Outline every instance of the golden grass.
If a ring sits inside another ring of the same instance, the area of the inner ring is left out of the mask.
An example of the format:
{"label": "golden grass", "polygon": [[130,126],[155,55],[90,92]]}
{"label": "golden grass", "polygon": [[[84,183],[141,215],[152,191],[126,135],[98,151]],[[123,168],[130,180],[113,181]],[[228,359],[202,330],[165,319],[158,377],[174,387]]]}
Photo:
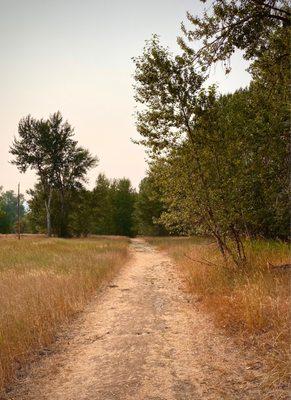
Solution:
{"label": "golden grass", "polygon": [[19,241],[12,237],[3,238],[3,235],[0,239],[0,393],[11,379],[17,368],[21,365],[34,353],[51,343],[62,324],[66,322],[77,312],[81,310],[102,284],[111,279],[118,269],[128,257],[128,240],[124,238],[56,239],[49,239],[38,237],[26,237]]}
{"label": "golden grass", "polygon": [[273,268],[272,265],[278,265],[290,263],[290,253],[288,244],[280,242],[261,240],[247,241],[245,244],[248,257],[248,262],[244,270],[238,271],[232,264],[225,266],[222,258],[215,245],[205,238],[148,238],[149,242],[168,252],[185,271],[188,278],[190,290],[196,295],[196,299],[203,308],[211,314],[216,324],[248,346],[257,351],[267,368],[266,384],[273,388],[277,385],[287,387],[290,368],[289,357],[289,344],[290,340],[289,327],[290,271],[278,268]]}

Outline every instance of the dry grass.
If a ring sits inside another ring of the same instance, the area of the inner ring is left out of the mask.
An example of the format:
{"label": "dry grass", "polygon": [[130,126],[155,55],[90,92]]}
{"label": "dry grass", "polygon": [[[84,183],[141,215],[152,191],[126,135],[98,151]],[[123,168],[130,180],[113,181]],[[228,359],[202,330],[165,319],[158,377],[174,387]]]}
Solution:
{"label": "dry grass", "polygon": [[274,389],[277,385],[287,388],[290,368],[289,359],[289,323],[290,271],[271,267],[270,264],[275,265],[290,263],[290,253],[288,245],[280,242],[259,240],[246,242],[246,248],[248,256],[248,263],[243,271],[239,271],[232,265],[225,266],[221,257],[215,245],[205,238],[149,238],[150,242],[167,251],[186,272],[188,277],[190,290],[194,293],[199,304],[212,315],[217,325],[230,333],[242,343],[257,352],[267,370],[265,383]]}
{"label": "dry grass", "polygon": [[120,238],[107,239],[103,238],[77,239],[48,239],[40,237],[27,237],[19,241],[12,237],[2,237],[0,239],[0,392],[13,376],[17,368],[33,354],[39,351],[53,340],[61,325],[66,322],[77,312],[81,310],[102,284],[109,280],[128,257],[128,240]]}

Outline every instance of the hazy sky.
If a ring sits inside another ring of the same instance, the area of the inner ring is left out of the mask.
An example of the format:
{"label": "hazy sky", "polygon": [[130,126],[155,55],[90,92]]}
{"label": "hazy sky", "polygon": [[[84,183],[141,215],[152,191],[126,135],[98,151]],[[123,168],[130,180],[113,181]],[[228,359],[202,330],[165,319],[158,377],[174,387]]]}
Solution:
{"label": "hazy sky", "polygon": [[[194,13],[201,13],[204,5],[198,0],[60,0],[0,0],[0,47],[1,53],[0,76],[0,184],[6,189],[16,189],[19,180],[23,191],[33,186],[35,179],[34,173],[19,174],[15,166],[9,164],[10,156],[8,152],[13,136],[17,134],[17,126],[20,118],[29,114],[39,118],[60,110],[66,119],[75,127],[76,137],[81,145],[88,148],[100,158],[100,164],[89,175],[89,185],[92,186],[98,173],[105,172],[108,177],[129,177],[136,187],[144,175],[146,167],[144,150],[131,142],[131,137],[137,137],[133,119],[134,107],[132,84],[133,65],[131,58],[141,53],[145,41],[155,32],[161,36],[162,43],[177,51],[176,38],[180,30],[180,22],[185,19],[187,9]],[[233,73],[226,78],[220,66],[216,67],[211,76],[211,82],[218,82],[221,92],[227,92],[249,83],[249,75],[245,72],[246,64],[238,54],[233,61]]]}

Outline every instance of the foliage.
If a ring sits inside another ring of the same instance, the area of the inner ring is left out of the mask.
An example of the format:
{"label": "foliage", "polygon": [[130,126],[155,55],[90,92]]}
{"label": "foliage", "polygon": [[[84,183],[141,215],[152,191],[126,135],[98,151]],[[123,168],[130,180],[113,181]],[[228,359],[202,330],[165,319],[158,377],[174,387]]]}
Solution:
{"label": "foliage", "polygon": [[[227,242],[227,235],[235,240],[238,251],[238,259],[243,259],[244,255],[234,218],[230,219],[226,199],[223,194],[220,186],[221,182],[220,172],[221,154],[225,149],[220,133],[216,130],[213,116],[216,111],[216,96],[214,86],[207,90],[202,89],[203,77],[195,72],[192,59],[186,54],[174,57],[164,48],[159,43],[155,36],[151,42],[147,43],[142,56],[135,59],[136,69],[135,80],[136,100],[142,104],[143,108],[137,115],[137,129],[144,139],[140,142],[150,147],[153,156],[164,158],[168,157],[169,163],[174,167],[168,176],[171,187],[169,195],[177,189],[184,199],[186,190],[191,196],[191,204],[205,228],[215,237],[223,254],[228,253],[235,257]],[[181,188],[181,175],[185,177],[184,184]],[[174,214],[179,206],[175,200]],[[176,175],[177,180],[173,179]]]}
{"label": "foliage", "polygon": [[[101,173],[96,180],[96,184],[92,191],[82,188],[72,188],[66,191],[66,223],[65,227],[61,218],[61,200],[57,190],[52,191],[51,205],[52,221],[52,234],[59,236],[64,228],[68,236],[86,236],[90,234],[111,235],[132,236],[135,232],[133,216],[134,205],[136,194],[132,187],[129,179],[123,179],[111,181]],[[28,202],[29,208],[28,218],[30,226],[31,232],[43,232],[45,228],[45,210],[43,206],[43,201],[44,193],[41,185],[37,184],[34,189],[29,191],[30,197]]]}
{"label": "foliage", "polygon": [[95,186],[92,192],[94,207],[93,205],[92,212],[95,223],[93,232],[96,234],[114,234],[114,228],[113,205],[113,198],[112,194],[113,190],[111,181],[103,174],[99,174],[96,180]]}
{"label": "foliage", "polygon": [[139,191],[135,205],[135,212],[134,214],[137,226],[137,230],[139,234],[148,236],[165,235],[167,232],[165,228],[158,221],[161,215],[165,208],[161,200],[162,196],[159,185],[156,185],[153,174],[149,171],[147,175],[141,182],[139,186]]}
{"label": "foliage", "polygon": [[[156,184],[160,186],[165,209],[159,220],[170,232],[212,234],[226,259],[229,254],[238,266],[246,262],[242,235],[287,239],[289,235],[288,186],[289,133],[288,88],[290,73],[286,56],[289,52],[288,25],[279,15],[279,9],[268,11],[271,16],[259,10],[268,8],[265,3],[251,2],[217,2],[213,6],[213,14],[203,19],[191,19],[197,28],[188,38],[204,39],[204,45],[197,54],[182,46],[185,51],[175,57],[165,48],[161,46],[156,36],[146,43],[143,54],[135,59],[135,98],[140,106],[137,113],[137,128],[142,138],[139,142],[148,147],[152,162],[152,173]],[[195,65],[198,58],[203,69],[220,59],[225,61],[236,48],[244,49],[247,57],[255,58],[250,70],[254,78],[249,87],[227,95],[219,95],[214,87],[205,88],[205,77]],[[238,36],[234,27],[223,27],[233,19],[235,26],[255,20],[261,16],[267,19],[264,26],[257,24],[255,28],[264,33],[260,38],[265,47],[257,39],[257,31],[249,30],[247,35]],[[220,28],[224,34],[211,45],[207,42],[212,36],[218,34]],[[289,11],[285,8],[281,13],[287,18]]]}
{"label": "foliage", "polygon": [[[260,57],[264,55],[266,51],[270,49],[273,35],[279,28],[283,27],[287,29],[290,25],[290,6],[288,1],[282,0],[248,0],[244,1],[236,0],[227,1],[221,0],[215,0],[202,17],[194,16],[188,12],[187,15],[191,27],[187,29],[186,25],[182,23],[182,29],[187,41],[191,42],[196,41],[202,41],[202,45],[196,53],[192,49],[186,41],[180,36],[179,41],[182,48],[188,52],[195,55],[195,59],[202,65],[203,69],[207,69],[210,65],[218,61],[224,61],[227,73],[230,69],[230,64],[228,63],[232,54],[238,49],[243,50],[246,59],[252,59]],[[288,59],[288,51],[284,57]],[[200,0],[204,3],[206,0]]]}
{"label": "foliage", "polygon": [[113,214],[114,234],[126,236],[133,236],[135,232],[134,225],[133,215],[135,199],[136,199],[136,194],[131,185],[130,181],[125,178],[118,180],[114,180],[112,184],[112,204]]}
{"label": "foliage", "polygon": [[14,158],[12,163],[16,165],[21,172],[25,172],[28,168],[35,169],[42,188],[44,204],[45,204],[47,221],[47,233],[49,237],[51,233],[51,208],[52,194],[53,190],[57,192],[60,199],[60,236],[66,236],[67,216],[67,192],[76,188],[80,188],[82,183],[86,181],[85,177],[87,170],[95,166],[97,162],[96,158],[91,156],[89,151],[77,146],[77,142],[73,139],[74,131],[68,122],[63,122],[63,116],[58,112],[50,116],[48,120],[41,119],[39,120],[33,118],[29,115],[20,121],[18,129],[19,139],[15,138],[11,147],[10,151]]}
{"label": "foliage", "polygon": [[137,111],[137,129],[143,139],[140,143],[144,144],[155,154],[159,154],[175,147],[178,146],[185,137],[191,138],[192,133],[191,126],[193,117],[198,105],[197,96],[201,91],[201,87],[204,81],[204,77],[196,72],[193,66],[193,58],[187,54],[174,56],[165,47],[161,46],[157,37],[153,36],[151,40],[147,42],[142,56],[133,59],[136,67],[135,72],[135,100],[143,106]]}
{"label": "foliage", "polygon": [[71,235],[79,237],[84,236],[85,237],[94,230],[94,219],[92,216],[92,207],[94,206],[92,193],[90,190],[82,189],[78,191],[74,190],[70,197],[70,212],[68,218],[68,226],[67,230]]}
{"label": "foliage", "polygon": [[[18,214],[18,199],[12,190],[4,192],[0,189],[0,233],[12,233],[16,231],[16,225]],[[22,194],[20,197],[20,217],[23,217],[25,213],[24,202],[24,198]]]}

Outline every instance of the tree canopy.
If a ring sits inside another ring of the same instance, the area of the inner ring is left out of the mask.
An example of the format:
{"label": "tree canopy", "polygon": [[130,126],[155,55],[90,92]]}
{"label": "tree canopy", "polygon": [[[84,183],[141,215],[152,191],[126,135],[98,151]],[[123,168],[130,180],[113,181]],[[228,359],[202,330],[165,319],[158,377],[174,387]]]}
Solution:
{"label": "tree canopy", "polygon": [[51,233],[51,208],[52,194],[53,190],[57,191],[60,198],[60,204],[61,212],[60,217],[62,225],[60,231],[60,236],[66,236],[66,220],[67,216],[66,205],[66,194],[68,190],[82,187],[82,183],[86,181],[86,174],[89,169],[95,166],[97,162],[97,158],[92,156],[89,151],[78,146],[77,141],[73,140],[74,131],[70,124],[66,121],[64,122],[60,112],[56,112],[50,116],[47,120],[42,119],[38,120],[29,115],[21,120],[18,127],[18,134],[19,138],[15,138],[9,152],[14,156],[12,163],[16,165],[21,172],[25,172],[29,168],[35,170],[40,183],[42,187],[43,198],[46,210],[47,226],[47,233],[49,237]]}
{"label": "tree canopy", "polygon": [[[182,48],[188,52],[195,55],[195,59],[206,69],[212,64],[218,61],[224,61],[227,72],[230,66],[228,62],[231,56],[237,49],[242,50],[246,59],[255,59],[262,56],[272,45],[273,38],[281,28],[289,29],[291,15],[289,2],[284,0],[248,0],[244,1],[236,0],[227,1],[221,0],[215,0],[205,13],[200,17],[192,14],[188,11],[187,16],[191,28],[186,28],[186,24],[182,24],[182,30],[185,37],[179,37],[178,41]],[[196,52],[192,49],[191,43],[199,41],[202,44]],[[289,50],[284,54],[285,58],[289,58]],[[206,0],[200,0],[205,4]]]}
{"label": "tree canopy", "polygon": [[[171,232],[212,234],[225,258],[231,256],[238,266],[244,263],[245,255],[242,237],[259,235],[265,237],[286,239],[289,235],[288,185],[289,157],[289,96],[288,89],[290,78],[288,58],[289,8],[285,2],[229,1],[214,1],[211,9],[200,18],[187,15],[193,26],[193,30],[183,27],[188,43],[180,39],[182,53],[174,55],[159,43],[159,39],[155,36],[147,42],[141,56],[135,58],[135,98],[139,105],[136,120],[137,129],[141,136],[140,143],[146,146],[151,157],[151,177],[160,188],[163,210],[158,220]],[[214,86],[206,87],[207,69],[218,60],[227,61],[236,49],[243,50],[245,57],[253,60],[249,70],[253,77],[250,86],[226,95],[220,95]],[[196,40],[201,49],[194,51],[190,46],[189,42]]]}
{"label": "tree canopy", "polygon": [[[99,174],[96,180],[96,184],[92,190],[81,188],[71,188],[66,191],[66,221],[65,229],[68,236],[87,236],[88,234],[109,235],[133,236],[136,232],[134,217],[134,205],[137,195],[128,179],[110,180],[103,174]],[[45,210],[43,202],[44,195],[42,186],[38,183],[33,190],[29,190],[30,198],[28,202],[29,209],[27,217],[29,224],[29,229],[33,232],[45,232]],[[61,218],[61,199],[56,188],[52,192],[51,210],[52,216],[52,232],[54,235],[61,236],[63,227],[63,222]]]}

